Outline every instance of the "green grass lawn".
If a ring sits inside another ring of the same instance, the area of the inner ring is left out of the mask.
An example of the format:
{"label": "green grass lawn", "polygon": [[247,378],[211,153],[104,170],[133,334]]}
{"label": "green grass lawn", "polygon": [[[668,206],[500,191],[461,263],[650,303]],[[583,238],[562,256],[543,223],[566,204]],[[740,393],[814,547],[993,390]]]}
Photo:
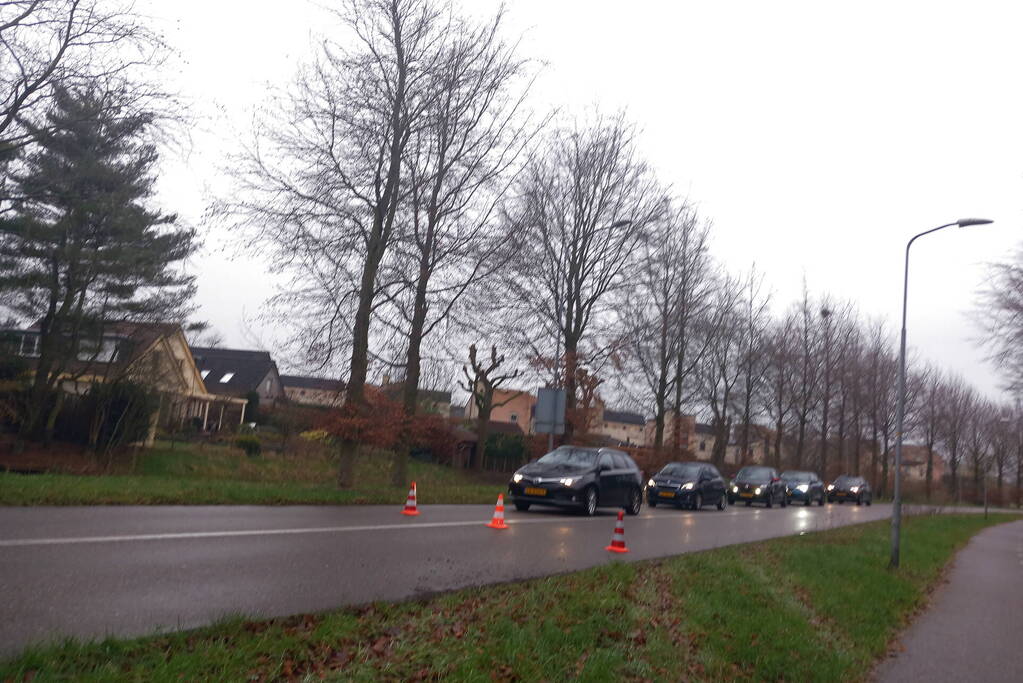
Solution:
{"label": "green grass lawn", "polygon": [[886,570],[888,524],[877,523],[628,565],[616,561],[588,571],[483,589],[469,589],[422,601],[371,606],[269,621],[230,620],[204,629],[140,639],[64,645],[35,650],[0,665],[0,680],[255,680],[452,680],[459,681],[776,680],[809,681],[862,680],[926,597],[956,549],[985,526],[1017,517],[945,516],[910,517],[905,524],[903,566],[897,573]]}
{"label": "green grass lawn", "polygon": [[[404,504],[408,486],[390,486],[390,457],[385,454],[359,456],[356,469],[356,487],[340,491],[335,485],[336,465],[332,458],[317,452],[286,455],[267,453],[254,458],[247,457],[239,450],[224,446],[200,446],[178,443],[173,447],[163,442],[143,453],[134,472],[107,476],[86,476],[59,474],[28,475],[0,473],[0,505],[161,504]],[[493,503],[506,486],[506,476],[493,474],[479,475],[412,460],[409,467],[410,478],[416,482],[419,503]]]}

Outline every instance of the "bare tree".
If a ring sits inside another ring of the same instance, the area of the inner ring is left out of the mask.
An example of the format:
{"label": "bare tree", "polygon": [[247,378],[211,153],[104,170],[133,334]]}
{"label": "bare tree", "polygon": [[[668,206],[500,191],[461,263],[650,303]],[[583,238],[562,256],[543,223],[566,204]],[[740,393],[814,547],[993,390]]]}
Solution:
{"label": "bare tree", "polygon": [[494,402],[495,392],[508,382],[518,377],[519,373],[517,369],[499,375],[499,371],[505,360],[505,356],[497,354],[496,345],[492,346],[489,361],[480,361],[477,357],[477,349],[474,343],[469,350],[469,366],[472,370],[471,375],[467,366],[462,368],[465,379],[463,386],[468,392],[477,410],[477,446],[474,467],[477,471],[482,469],[489,432],[490,417],[494,408],[504,405],[516,398],[518,394],[511,394],[504,401]]}
{"label": "bare tree", "polygon": [[795,322],[793,316],[787,316],[774,322],[768,329],[766,339],[765,378],[763,403],[765,412],[772,422],[774,430],[773,458],[772,465],[777,468],[782,468],[782,447],[787,423],[793,407],[793,383],[796,354],[793,330]]}
{"label": "bare tree", "polygon": [[[467,290],[489,277],[507,260],[508,233],[495,217],[521,159],[533,136],[522,110],[529,83],[524,63],[500,36],[503,15],[499,12],[490,22],[478,26],[456,19],[448,29],[429,80],[432,92],[420,126],[414,130],[405,153],[409,192],[407,204],[399,214],[409,225],[407,233],[396,245],[395,280],[404,283],[393,301],[398,312],[399,331],[405,349],[403,403],[406,416],[416,411],[424,339],[448,318]],[[406,481],[406,451],[401,447],[396,450],[392,477],[396,485]]]}
{"label": "bare tree", "polygon": [[[639,376],[641,404],[654,404],[654,448],[659,451],[664,447],[666,421],[677,382],[686,380],[693,371],[684,367],[681,373],[675,368],[681,354],[682,362],[689,362],[694,311],[709,290],[706,246],[708,226],[701,221],[693,208],[682,200],[651,226],[648,237],[644,241],[637,282],[624,300],[622,316],[628,329],[629,355]],[[686,388],[687,399],[692,389]]]}
{"label": "bare tree", "polygon": [[1004,388],[1014,394],[1023,393],[1023,247],[1016,251],[1011,260],[989,264],[989,277],[987,285],[980,293],[979,302],[980,306],[975,318],[988,335],[984,340],[991,353],[991,359],[998,364],[1000,374],[1004,379]]}
{"label": "bare tree", "polygon": [[[590,128],[579,124],[552,132],[542,152],[530,162],[522,179],[518,206],[511,212],[511,220],[519,234],[518,251],[504,283],[513,308],[517,309],[517,328],[526,331],[524,345],[535,349],[534,356],[565,356],[566,368],[564,375],[568,413],[573,411],[577,402],[574,365],[582,354],[595,364],[621,333],[614,316],[614,299],[633,275],[637,248],[648,227],[665,209],[665,194],[635,150],[635,128],[620,115],[611,118],[599,117]],[[571,438],[573,424],[566,424],[566,438]],[[550,354],[552,341],[559,347]]]}
{"label": "bare tree", "polygon": [[764,291],[764,276],[756,272],[755,263],[746,279],[743,295],[741,317],[741,354],[740,359],[741,423],[738,447],[741,461],[750,457],[750,439],[752,423],[759,415],[760,404],[757,400],[765,376],[764,367],[766,360],[764,350],[764,339],[769,311],[770,293]]}
{"label": "bare tree", "polygon": [[821,397],[819,386],[821,378],[822,361],[820,349],[819,319],[805,282],[802,299],[793,312],[794,320],[793,328],[796,333],[798,341],[796,348],[798,364],[794,386],[793,406],[796,436],[794,455],[794,466],[799,469],[804,463],[811,421]]}
{"label": "bare tree", "polygon": [[[335,14],[351,39],[351,49],[325,38],[316,61],[302,69],[290,91],[277,98],[276,105],[258,125],[254,141],[238,164],[239,199],[225,207],[241,224],[255,228],[254,245],[265,254],[269,248],[275,270],[291,274],[291,284],[276,301],[289,322],[299,325],[307,358],[327,367],[348,351],[345,410],[355,415],[364,410],[373,311],[381,304],[381,293],[402,284],[381,280],[382,265],[398,238],[398,212],[409,190],[402,172],[406,149],[436,95],[431,82],[450,14],[430,0],[346,0]],[[344,439],[339,484],[349,486],[355,441]]]}
{"label": "bare tree", "polygon": [[959,478],[959,471],[965,452],[969,423],[977,401],[976,393],[964,380],[961,376],[953,375],[947,380],[942,399],[942,412],[943,418],[941,436],[945,449],[950,472],[952,493],[956,501],[960,500],[961,494]]}
{"label": "bare tree", "polygon": [[30,121],[39,122],[55,94],[54,86],[73,91],[94,88],[100,83],[137,81],[136,68],[153,66],[162,59],[165,48],[158,36],[142,23],[130,2],[91,0],[6,0],[0,3],[0,153],[6,153],[29,142],[35,134],[23,124]]}
{"label": "bare tree", "polygon": [[915,422],[916,431],[922,440],[927,453],[925,484],[926,499],[930,501],[932,493],[935,451],[936,445],[939,439],[943,419],[942,410],[942,397],[945,390],[945,379],[939,369],[933,366],[925,367],[920,376],[923,401]]}
{"label": "bare tree", "polygon": [[700,368],[705,402],[711,414],[711,425],[716,433],[712,460],[719,466],[724,465],[733,419],[733,414],[739,402],[737,394],[744,368],[742,361],[746,348],[744,336],[746,322],[743,316],[745,284],[738,280],[726,278],[717,286],[714,316],[704,328],[704,334],[711,339],[710,348]]}

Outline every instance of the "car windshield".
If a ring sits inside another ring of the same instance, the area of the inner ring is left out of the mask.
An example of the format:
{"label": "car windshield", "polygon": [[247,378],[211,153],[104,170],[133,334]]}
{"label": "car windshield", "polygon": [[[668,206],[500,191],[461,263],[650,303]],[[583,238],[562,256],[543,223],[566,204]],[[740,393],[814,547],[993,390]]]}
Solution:
{"label": "car windshield", "polygon": [[839,487],[846,487],[856,485],[859,483],[859,478],[850,476],[844,475],[835,480],[835,485]]}
{"label": "car windshield", "polygon": [[738,473],[735,480],[744,481],[758,481],[770,479],[772,472],[770,468],[764,467],[743,467]]}
{"label": "car windshield", "polygon": [[592,466],[596,463],[597,451],[593,449],[580,448],[567,446],[561,446],[541,457],[538,461],[540,464],[550,465]]}
{"label": "car windshield", "polygon": [[807,472],[787,471],[780,475],[781,479],[787,482],[811,482],[811,474]]}
{"label": "car windshield", "polygon": [[659,474],[661,475],[679,478],[696,478],[699,474],[700,466],[692,464],[672,463],[664,467]]}

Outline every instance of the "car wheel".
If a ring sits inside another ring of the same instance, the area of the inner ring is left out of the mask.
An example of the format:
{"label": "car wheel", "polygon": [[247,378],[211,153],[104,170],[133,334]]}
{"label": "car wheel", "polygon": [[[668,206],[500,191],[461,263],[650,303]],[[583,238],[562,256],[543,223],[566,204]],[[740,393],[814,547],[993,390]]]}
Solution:
{"label": "car wheel", "polygon": [[788,500],[787,496],[783,494],[781,498],[780,505],[780,506],[784,508],[788,505],[790,501]]}
{"label": "car wheel", "polygon": [[726,498],[723,494],[719,499],[718,503],[717,504],[717,508],[720,512],[721,511],[725,509],[727,503]]}
{"label": "car wheel", "polygon": [[648,501],[647,503],[649,507],[654,508],[658,505],[657,504],[656,499],[652,498],[653,497],[648,497]]}
{"label": "car wheel", "polygon": [[766,499],[766,507],[769,508],[773,508],[773,497],[769,494]]}
{"label": "car wheel", "polygon": [[825,502],[825,498],[823,494],[822,494],[818,501],[818,506],[824,506]]}
{"label": "car wheel", "polygon": [[530,502],[522,502],[516,501],[514,504],[516,509],[519,511],[524,512],[528,511],[530,507]]}
{"label": "car wheel", "polygon": [[584,502],[583,513],[587,516],[591,516],[595,515],[598,501],[598,497],[596,489],[593,486],[588,487],[584,493]]}
{"label": "car wheel", "polygon": [[703,500],[702,493],[697,492],[692,505],[692,509],[696,511],[702,509],[703,505]]}
{"label": "car wheel", "polygon": [[869,506],[872,504],[872,497],[868,497],[868,498],[866,501],[866,505]]}
{"label": "car wheel", "polygon": [[629,504],[626,508],[626,513],[631,516],[638,515],[641,509],[642,503],[642,495],[639,489],[632,489],[629,500]]}
{"label": "car wheel", "polygon": [[812,500],[811,496],[807,495],[804,502],[804,506],[811,506],[812,504]]}
{"label": "car wheel", "polygon": [[735,501],[734,497],[729,496],[727,499],[728,505],[734,505],[735,503]]}
{"label": "car wheel", "polygon": [[862,504],[862,498],[858,496],[856,503],[857,506],[861,506]]}

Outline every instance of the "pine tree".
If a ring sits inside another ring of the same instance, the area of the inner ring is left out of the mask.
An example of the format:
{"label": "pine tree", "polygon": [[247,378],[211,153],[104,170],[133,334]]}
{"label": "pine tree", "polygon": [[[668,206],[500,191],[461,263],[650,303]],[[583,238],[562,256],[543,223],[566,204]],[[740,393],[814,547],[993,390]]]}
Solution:
{"label": "pine tree", "polygon": [[92,89],[81,91],[58,90],[45,120],[32,131],[39,143],[9,179],[18,199],[0,219],[0,290],[14,295],[18,313],[39,323],[39,355],[21,435],[45,432],[48,441],[60,403],[59,380],[83,346],[101,336],[104,324],[124,320],[181,320],[194,291],[194,277],[182,274],[177,265],[197,248],[194,231],[174,225],[177,217],[150,208],[155,183],[154,168],[159,156],[148,136],[155,126],[153,113],[135,110],[126,92]]}

